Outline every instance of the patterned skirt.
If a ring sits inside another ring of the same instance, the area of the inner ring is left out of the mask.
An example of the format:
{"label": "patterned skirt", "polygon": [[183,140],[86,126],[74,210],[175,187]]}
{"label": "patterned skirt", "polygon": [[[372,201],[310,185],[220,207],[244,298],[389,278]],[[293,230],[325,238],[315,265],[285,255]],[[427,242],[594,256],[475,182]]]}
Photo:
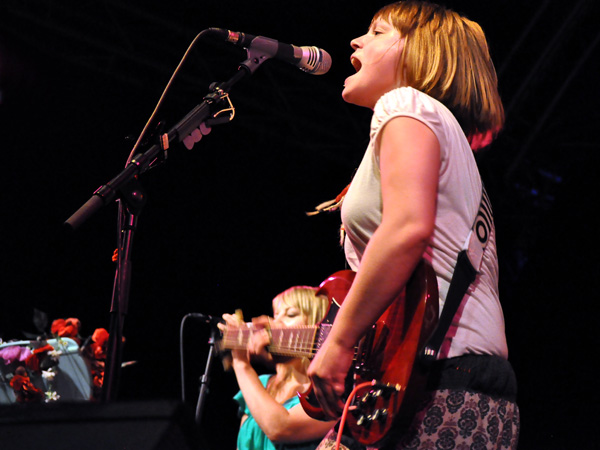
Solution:
{"label": "patterned skirt", "polygon": [[[517,449],[520,427],[519,409],[515,401],[516,393],[516,382],[512,370],[506,361],[467,357],[463,357],[445,361],[435,370],[436,376],[432,377],[440,388],[427,392],[409,428],[394,430],[379,447],[365,447],[354,440],[345,429],[341,441],[340,450],[384,449],[389,450],[465,450]],[[335,448],[339,423],[327,434],[316,450],[330,450]]]}

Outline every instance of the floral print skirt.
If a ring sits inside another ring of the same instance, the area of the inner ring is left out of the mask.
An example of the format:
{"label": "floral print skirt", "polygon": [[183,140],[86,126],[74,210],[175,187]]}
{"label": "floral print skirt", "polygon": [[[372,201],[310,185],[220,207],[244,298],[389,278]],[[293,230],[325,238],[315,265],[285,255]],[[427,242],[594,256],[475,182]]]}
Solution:
{"label": "floral print skirt", "polygon": [[[402,432],[397,431],[378,447],[366,447],[353,440],[345,431],[341,441],[340,450],[370,450],[375,448],[395,450],[467,450],[516,449],[520,429],[519,410],[515,402],[500,398],[493,398],[484,394],[457,389],[442,389],[429,393],[409,428]],[[335,449],[338,425],[332,429],[318,446],[317,450],[328,450]]]}

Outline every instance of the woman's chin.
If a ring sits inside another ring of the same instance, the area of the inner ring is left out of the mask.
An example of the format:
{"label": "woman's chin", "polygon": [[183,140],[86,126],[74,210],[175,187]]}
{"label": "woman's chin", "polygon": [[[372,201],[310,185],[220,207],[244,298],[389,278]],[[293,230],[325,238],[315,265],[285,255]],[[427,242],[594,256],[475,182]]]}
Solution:
{"label": "woman's chin", "polygon": [[358,106],[370,108],[372,109],[372,106],[363,98],[355,92],[345,87],[342,93],[342,97],[345,102]]}
{"label": "woman's chin", "polygon": [[343,90],[342,93],[342,97],[345,102],[353,104],[356,104],[357,98],[356,92],[354,92],[352,88],[347,85],[345,85]]}

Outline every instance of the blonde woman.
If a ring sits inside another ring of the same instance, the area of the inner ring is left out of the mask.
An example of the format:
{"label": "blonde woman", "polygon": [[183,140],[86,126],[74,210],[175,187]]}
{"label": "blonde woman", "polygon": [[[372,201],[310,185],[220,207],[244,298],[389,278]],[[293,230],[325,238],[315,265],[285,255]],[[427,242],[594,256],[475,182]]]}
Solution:
{"label": "blonde woman", "polygon": [[[237,441],[237,450],[261,450],[286,449],[307,450],[314,449],[332,426],[334,422],[318,421],[309,417],[298,402],[297,393],[306,391],[311,385],[306,373],[310,361],[304,357],[281,357],[267,354],[265,348],[270,342],[269,333],[264,328],[263,332],[253,333],[245,350],[232,350],[232,365],[241,391],[233,398],[240,404],[241,423]],[[268,320],[268,325],[273,328],[315,325],[323,319],[329,307],[329,299],[325,296],[316,296],[316,288],[305,286],[294,286],[273,298],[273,318]],[[259,375],[249,360],[253,356],[261,356],[274,363],[275,373],[271,375]],[[247,327],[234,315],[224,314],[223,318],[228,328]]]}
{"label": "blonde woman", "polygon": [[[482,202],[482,183],[472,151],[490,143],[503,126],[504,115],[486,39],[480,25],[444,7],[421,1],[402,1],[385,6],[375,14],[366,34],[351,41],[351,63],[356,72],[347,78],[342,95],[347,102],[373,110],[369,145],[340,208],[345,236],[344,249],[349,266],[358,273],[325,342],[311,363],[308,373],[321,406],[331,419],[340,416],[344,383],[358,341],[399,294],[421,259],[429,261],[437,273],[441,312],[459,253],[471,242],[471,231]],[[487,245],[475,262],[477,273],[454,318],[431,370],[427,395],[409,427],[396,427],[388,437],[386,448],[405,449],[466,448],[516,448],[519,430],[519,412],[516,403],[516,380],[508,358],[503,315],[498,293],[498,270],[493,219],[488,207]],[[319,448],[331,448],[337,436],[332,430]],[[344,436],[341,443],[352,448],[362,447]]]}

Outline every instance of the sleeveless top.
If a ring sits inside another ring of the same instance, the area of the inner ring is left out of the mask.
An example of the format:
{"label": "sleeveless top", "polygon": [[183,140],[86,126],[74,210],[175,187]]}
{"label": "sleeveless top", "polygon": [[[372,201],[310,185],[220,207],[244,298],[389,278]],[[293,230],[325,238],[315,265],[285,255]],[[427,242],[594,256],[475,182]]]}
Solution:
{"label": "sleeveless top", "polygon": [[[322,439],[313,441],[298,443],[275,444],[270,441],[252,416],[240,390],[234,397],[239,406],[238,414],[241,418],[245,413],[248,417],[240,427],[237,440],[237,450],[315,450]],[[283,406],[288,410],[300,403],[297,395],[283,402]],[[273,375],[260,375],[259,378],[264,387],[266,388],[268,381]]]}
{"label": "sleeveless top", "polygon": [[[361,163],[352,181],[343,203],[341,213],[346,236],[344,246],[347,261],[353,270],[358,270],[362,256],[370,238],[381,222],[382,206],[378,140],[379,133],[391,119],[403,116],[415,118],[432,130],[439,141],[441,162],[439,176],[434,233],[423,257],[430,261],[436,273],[440,295],[440,312],[444,303],[458,254],[467,240],[480,204],[482,189],[482,183],[472,150],[458,122],[452,114],[442,103],[419,91],[409,87],[401,87],[384,94],[376,104],[371,122],[370,141]],[[504,328],[504,319],[498,293],[498,266],[496,253],[495,230],[492,222],[489,241],[485,250],[480,271],[463,300],[464,307],[455,317],[440,351],[439,359],[469,354],[489,354],[507,358],[508,353]]]}

